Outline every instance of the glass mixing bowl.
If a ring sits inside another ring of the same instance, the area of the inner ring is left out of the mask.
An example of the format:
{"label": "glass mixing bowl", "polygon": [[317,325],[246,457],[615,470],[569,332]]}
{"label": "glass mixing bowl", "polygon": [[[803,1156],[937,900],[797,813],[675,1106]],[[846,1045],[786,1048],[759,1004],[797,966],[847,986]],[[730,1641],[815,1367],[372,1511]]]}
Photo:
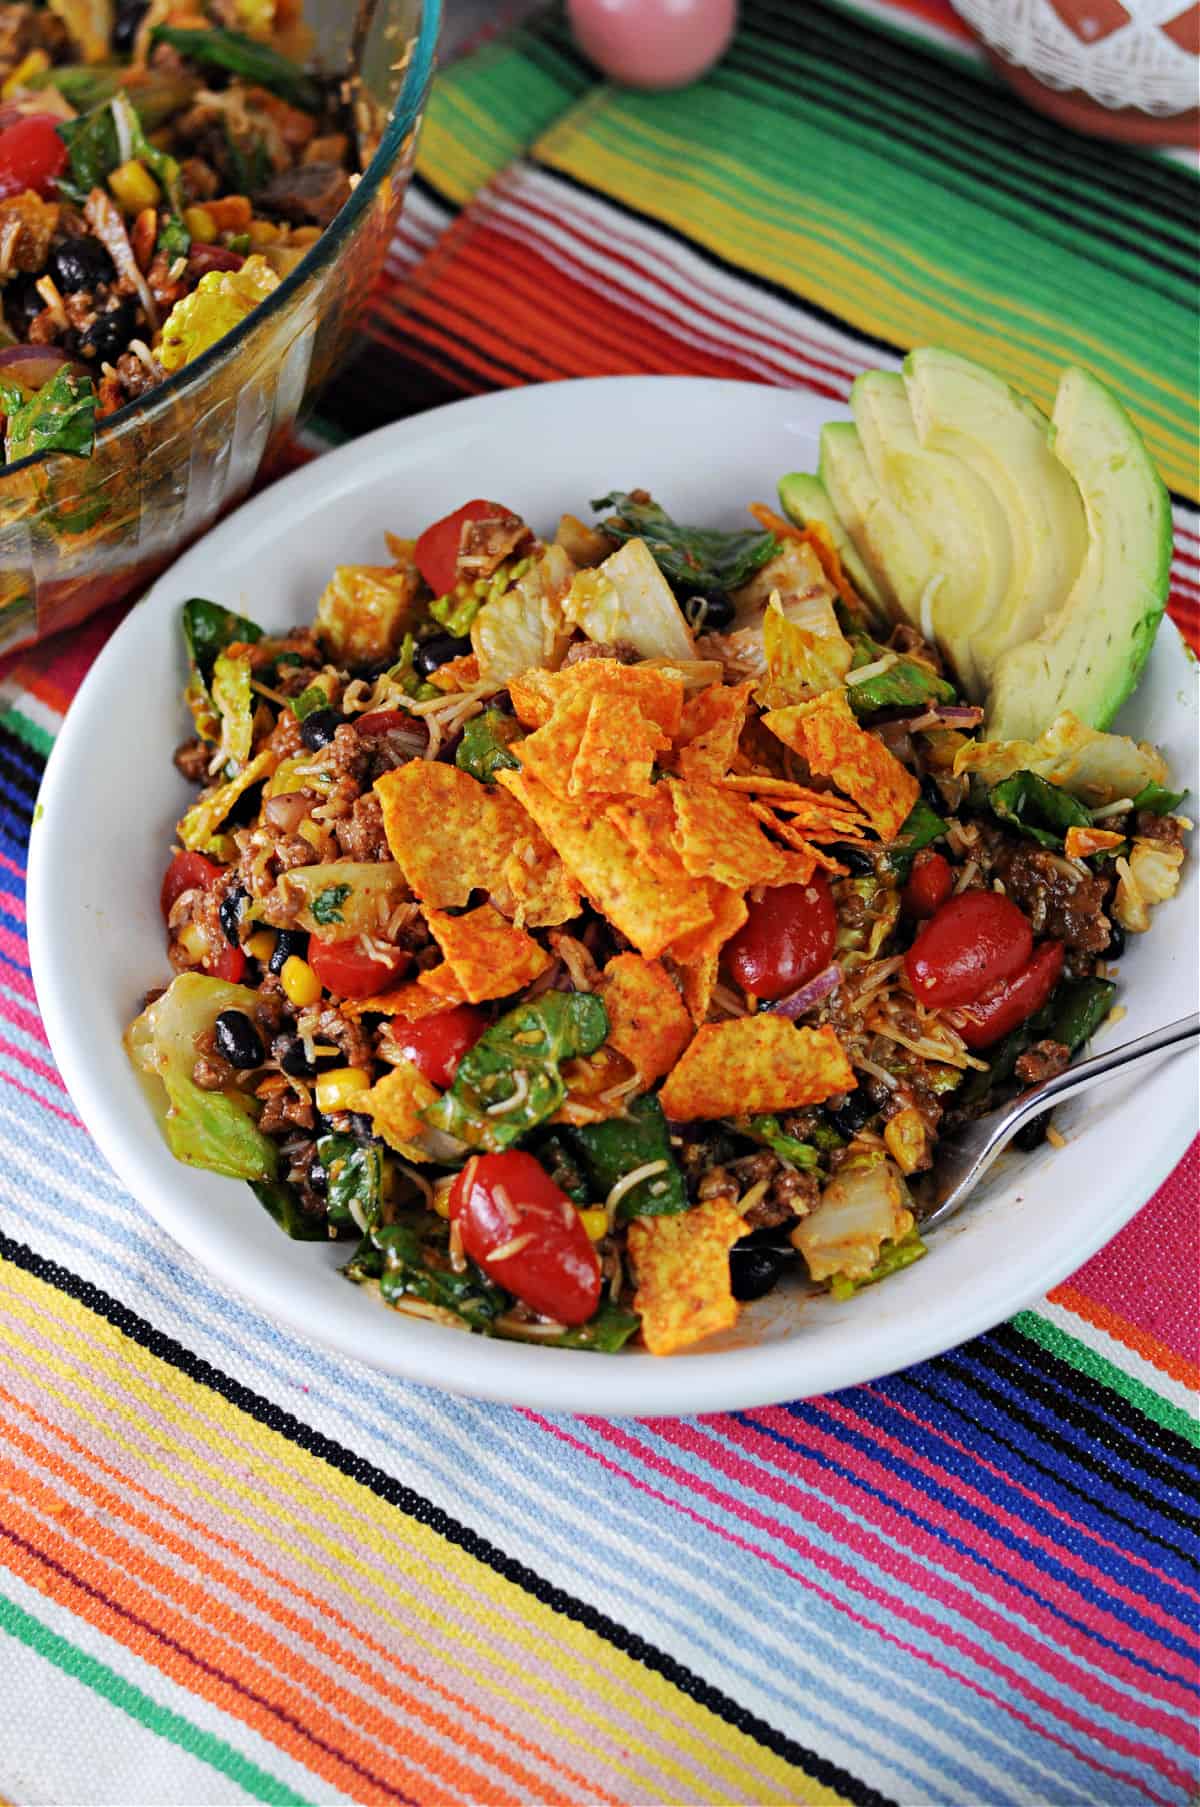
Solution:
{"label": "glass mixing bowl", "polygon": [[101,424],[89,459],[46,453],[0,468],[0,653],[71,625],[143,585],[245,492],[281,449],[302,407],[347,348],[356,318],[383,262],[410,178],[418,129],[430,82],[441,12],[439,0],[305,0],[304,12],[315,36],[315,64],[328,73],[346,72],[359,138],[362,175],[342,211],[273,294],[229,335],[145,397],[129,404]]}

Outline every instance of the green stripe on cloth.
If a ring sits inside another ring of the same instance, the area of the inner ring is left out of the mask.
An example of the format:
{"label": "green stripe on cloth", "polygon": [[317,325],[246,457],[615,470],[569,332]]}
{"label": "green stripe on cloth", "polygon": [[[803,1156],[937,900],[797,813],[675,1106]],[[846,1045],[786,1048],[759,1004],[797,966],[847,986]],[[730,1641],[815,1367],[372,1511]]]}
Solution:
{"label": "green stripe on cloth", "polygon": [[1200,1429],[1193,1416],[1159,1396],[1150,1388],[1033,1311],[1018,1313],[1011,1321],[1012,1328],[1082,1373],[1111,1389],[1157,1424],[1200,1448]]}
{"label": "green stripe on cloth", "polygon": [[0,725],[20,739],[43,758],[48,757],[54,741],[51,735],[24,715],[15,707],[0,709]]}
{"label": "green stripe on cloth", "polygon": [[431,95],[420,137],[417,171],[446,201],[462,206],[527,147],[591,85],[592,74],[575,53],[565,25],[557,12],[474,53],[441,74]]}
{"label": "green stripe on cloth", "polygon": [[1024,109],[980,69],[929,60],[928,53],[820,5],[809,8],[801,41],[778,4],[752,0],[732,51],[700,86],[662,95],[600,89],[550,128],[534,148],[539,161],[673,229],[743,270],[836,315],[852,333],[899,350],[940,342],[991,364],[1048,407],[1063,363],[1080,361],[1109,382],[1134,413],[1170,485],[1197,496],[1192,233],[1197,185],[1190,173],[1115,146],[1091,146],[1043,120],[1028,126]]}
{"label": "green stripe on cloth", "polygon": [[142,1727],[164,1738],[234,1781],[254,1798],[278,1807],[309,1807],[307,1801],[218,1738],[156,1702],[103,1663],[61,1637],[6,1596],[0,1594],[0,1630],[7,1633],[121,1710]]}

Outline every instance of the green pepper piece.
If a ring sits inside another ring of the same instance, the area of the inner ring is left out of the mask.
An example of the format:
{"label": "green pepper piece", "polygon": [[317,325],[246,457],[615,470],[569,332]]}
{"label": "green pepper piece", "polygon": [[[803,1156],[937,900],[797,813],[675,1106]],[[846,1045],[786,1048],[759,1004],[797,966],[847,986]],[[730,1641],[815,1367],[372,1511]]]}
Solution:
{"label": "green pepper piece", "polygon": [[1108,1016],[1116,989],[1114,982],[1093,977],[1063,984],[1057,989],[1053,999],[1053,1014],[1049,1033],[1053,1039],[1066,1045],[1073,1055],[1089,1040]]}

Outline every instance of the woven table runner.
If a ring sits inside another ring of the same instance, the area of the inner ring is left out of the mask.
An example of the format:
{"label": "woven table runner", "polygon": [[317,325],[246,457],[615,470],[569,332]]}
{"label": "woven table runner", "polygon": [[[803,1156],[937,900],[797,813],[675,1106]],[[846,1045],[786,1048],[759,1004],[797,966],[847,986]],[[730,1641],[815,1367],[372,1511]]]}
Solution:
{"label": "woven table runner", "polygon": [[[405,1803],[902,1803],[907,1807],[1193,1801],[1197,1776],[1197,1149],[1103,1253],[1013,1322],[918,1368],[824,1399],[692,1420],[557,1418],[454,1399],[334,1357],[215,1284],[116,1183],[78,1119],[49,1053],[30,981],[22,905],[26,850],[40,772],[63,713],[118,617],[115,612],[0,669],[0,1793],[14,1804]],[[453,397],[526,381],[615,372],[690,372],[801,386],[842,402],[860,369],[896,365],[912,343],[946,343],[999,367],[1045,404],[1063,361],[1086,362],[1125,398],[1175,494],[1178,536],[1170,612],[1185,637],[1200,639],[1194,352],[1195,175],[1182,163],[1077,138],[1029,113],[997,82],[941,0],[839,6],[750,0],[732,52],[704,83],[676,95],[633,95],[596,83],[554,13],[486,44],[440,78],[425,126],[418,179],[356,362],[326,394],[304,451]]]}

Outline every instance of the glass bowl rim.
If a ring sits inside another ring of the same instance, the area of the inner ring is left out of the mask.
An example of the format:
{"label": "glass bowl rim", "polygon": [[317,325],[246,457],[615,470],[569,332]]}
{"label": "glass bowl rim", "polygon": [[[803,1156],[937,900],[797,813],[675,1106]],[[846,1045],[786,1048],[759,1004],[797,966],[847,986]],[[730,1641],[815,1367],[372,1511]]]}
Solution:
{"label": "glass bowl rim", "polygon": [[[321,267],[332,261],[385,178],[407,134],[416,123],[432,75],[441,23],[443,0],[418,0],[419,20],[403,82],[371,160],[335,218],[276,289],[231,330],[198,357],[155,387],[147,401],[155,412],[200,385],[225,358],[233,355],[260,324],[285,310],[304,283]],[[98,425],[94,453],[135,421],[146,424],[147,402],[140,399],[129,402]],[[0,464],[0,508],[7,477],[66,456],[52,449],[33,453],[10,464]]]}

